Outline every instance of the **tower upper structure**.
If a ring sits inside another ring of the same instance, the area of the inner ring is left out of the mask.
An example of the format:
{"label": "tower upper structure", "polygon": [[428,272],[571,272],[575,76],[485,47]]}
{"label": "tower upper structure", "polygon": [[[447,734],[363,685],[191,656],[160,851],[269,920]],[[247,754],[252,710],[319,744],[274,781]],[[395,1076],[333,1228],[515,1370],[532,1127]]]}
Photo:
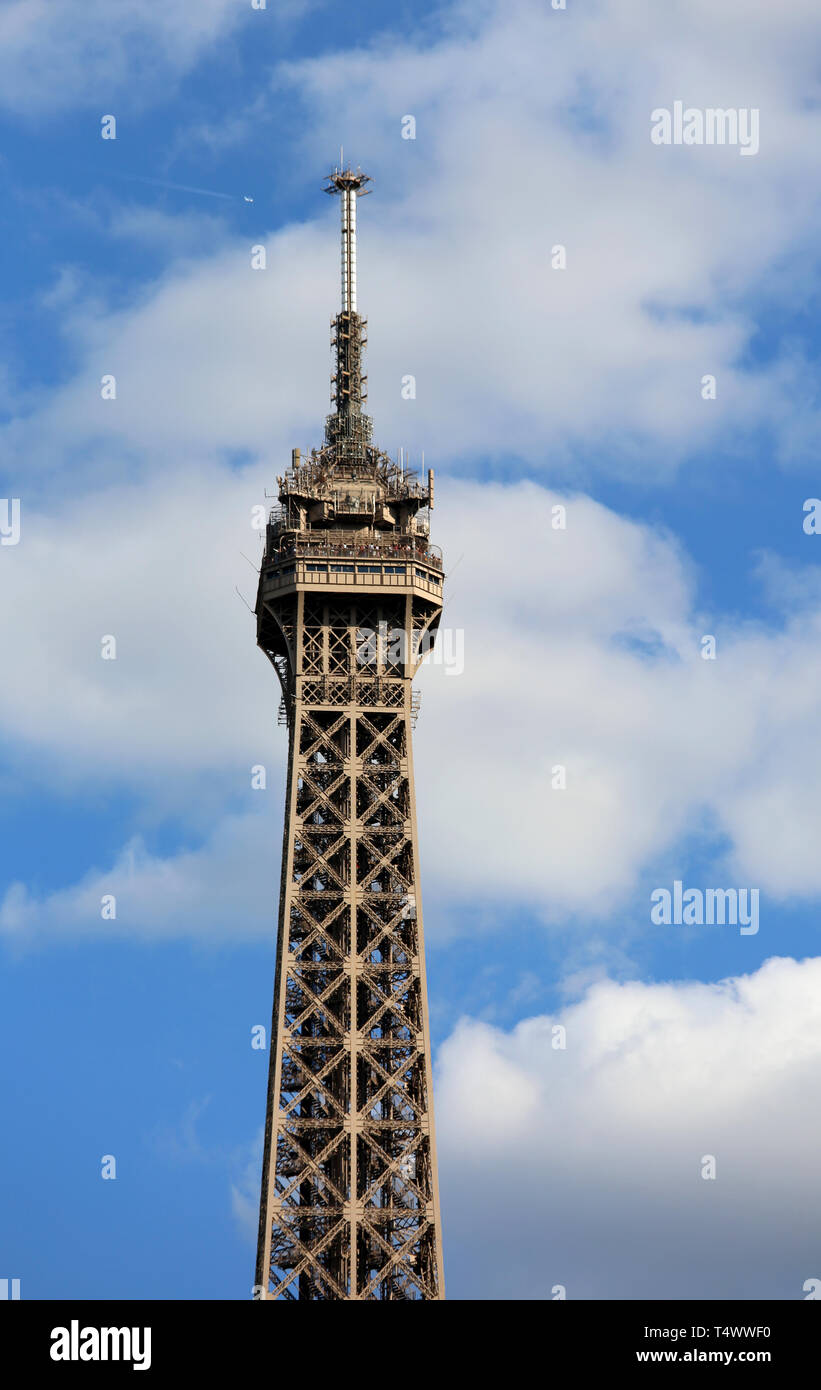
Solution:
{"label": "tower upper structure", "polygon": [[287,1300],[423,1300],[444,1298],[442,1255],[412,742],[418,705],[411,684],[441,618],[443,578],[442,556],[428,538],[434,474],[425,483],[373,443],[362,369],[365,323],[356,306],[356,206],[370,180],[360,171],[335,168],[325,187],[341,199],[342,289],[340,310],[332,321],[335,366],[333,402],[322,445],[305,457],[295,448],[268,522],[257,597],[257,642],[275,667],[282,687],[281,721],[288,725],[289,747],[276,971],[256,1276],[257,1297]]}
{"label": "tower upper structure", "polygon": [[269,544],[279,532],[359,530],[364,523],[383,535],[394,530],[423,542],[428,533],[428,517],[417,515],[433,506],[434,471],[429,470],[424,483],[372,442],[372,420],[362,411],[367,395],[367,378],[362,371],[367,322],[357,311],[356,228],[357,199],[369,192],[370,177],[357,170],[336,168],[326,179],[325,191],[339,197],[341,210],[341,308],[331,321],[334,370],[332,377],[333,413],[327,416],[323,445],[306,457],[294,449],[291,469],[278,479],[281,510],[272,518],[276,533],[269,533]]}

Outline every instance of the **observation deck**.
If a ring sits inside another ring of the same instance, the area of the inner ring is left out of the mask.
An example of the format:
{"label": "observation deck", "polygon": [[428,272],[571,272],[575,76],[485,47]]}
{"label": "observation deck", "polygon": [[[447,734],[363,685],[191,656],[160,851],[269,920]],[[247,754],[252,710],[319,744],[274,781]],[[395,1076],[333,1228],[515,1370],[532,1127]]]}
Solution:
{"label": "observation deck", "polygon": [[423,535],[371,530],[325,530],[314,532],[280,531],[271,526],[261,572],[263,596],[278,594],[295,587],[318,588],[374,587],[418,591],[441,600],[444,575],[441,550]]}

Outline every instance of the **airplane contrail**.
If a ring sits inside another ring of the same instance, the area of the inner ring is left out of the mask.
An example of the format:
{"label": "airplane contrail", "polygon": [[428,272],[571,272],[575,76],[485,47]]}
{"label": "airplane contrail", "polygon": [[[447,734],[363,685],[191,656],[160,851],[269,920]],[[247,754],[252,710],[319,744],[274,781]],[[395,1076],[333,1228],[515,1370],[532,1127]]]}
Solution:
{"label": "airplane contrail", "polygon": [[220,199],[232,201],[245,196],[237,194],[232,194],[185,185],[153,178],[115,171],[107,171],[114,177],[169,189],[188,192]]}

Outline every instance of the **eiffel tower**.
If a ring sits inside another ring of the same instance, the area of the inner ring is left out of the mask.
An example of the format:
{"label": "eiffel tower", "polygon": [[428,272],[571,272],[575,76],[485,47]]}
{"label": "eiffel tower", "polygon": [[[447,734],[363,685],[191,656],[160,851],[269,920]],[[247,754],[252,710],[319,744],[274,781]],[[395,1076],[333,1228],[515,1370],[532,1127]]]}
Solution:
{"label": "eiffel tower", "polygon": [[323,445],[303,458],[297,449],[279,485],[279,505],[269,515],[257,600],[257,643],[269,658],[281,682],[280,722],[288,725],[289,749],[273,1015],[255,1292],[258,1298],[294,1300],[433,1300],[444,1298],[441,1237],[411,734],[419,710],[411,681],[433,641],[442,610],[442,554],[429,540],[429,515],[434,499],[433,471],[424,481],[373,444],[362,365],[366,323],[356,310],[356,209],[371,180],[358,170],[335,168],[324,190],[341,199],[341,309],[332,321],[335,374]]}

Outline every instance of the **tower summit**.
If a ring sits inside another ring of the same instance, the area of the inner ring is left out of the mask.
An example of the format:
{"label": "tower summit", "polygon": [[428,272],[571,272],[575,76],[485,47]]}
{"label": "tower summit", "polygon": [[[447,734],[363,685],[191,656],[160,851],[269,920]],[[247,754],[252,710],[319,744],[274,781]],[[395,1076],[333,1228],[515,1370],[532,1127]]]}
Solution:
{"label": "tower summit", "polygon": [[362,366],[366,324],[356,309],[356,206],[369,177],[349,168],[333,170],[325,187],[341,200],[341,309],[332,321],[335,370],[323,445],[303,458],[298,448],[279,483],[279,505],[269,516],[256,605],[258,644],[270,659],[281,683],[280,721],[288,725],[289,749],[275,985],[256,1276],[257,1296],[270,1299],[431,1300],[444,1298],[429,1033],[411,737],[417,711],[411,680],[429,649],[442,612],[442,555],[428,538],[434,474],[423,482],[373,444]]}
{"label": "tower summit", "polygon": [[360,172],[334,170],[326,182],[325,193],[339,195],[341,208],[341,310],[332,322],[333,340],[336,356],[336,371],[332,381],[336,414],[328,417],[326,428],[326,442],[344,438],[365,441],[371,438],[371,421],[360,413],[367,395],[366,386],[367,378],[362,376],[362,354],[366,340],[363,333],[367,323],[357,313],[356,274],[356,200],[370,191],[364,186],[372,180]]}

